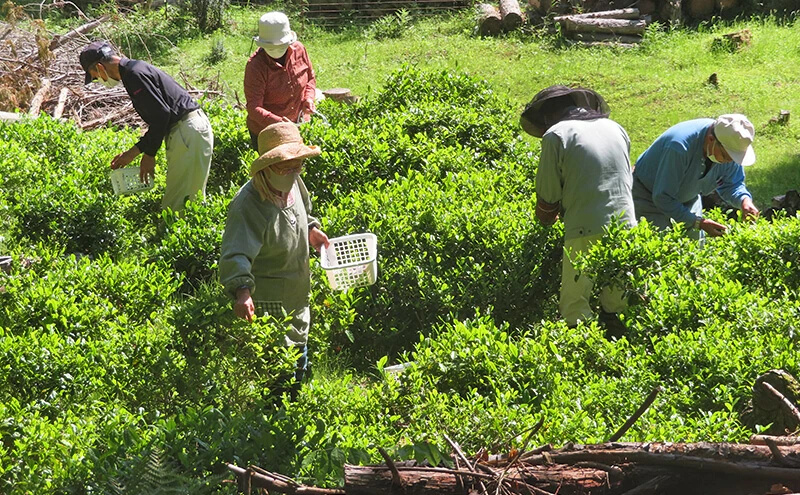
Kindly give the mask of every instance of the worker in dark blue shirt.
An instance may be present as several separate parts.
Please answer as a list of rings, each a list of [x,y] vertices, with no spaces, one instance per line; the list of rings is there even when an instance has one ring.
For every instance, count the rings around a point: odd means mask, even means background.
[[[183,209],[186,201],[198,197],[203,198],[209,173],[213,149],[213,132],[208,119],[194,99],[165,72],[143,61],[119,57],[108,42],[96,41],[86,46],[81,52],[79,58],[86,75],[86,84],[95,81],[111,88],[122,82],[138,114],[148,125],[148,130],[134,146],[114,158],[111,163],[111,169],[125,167],[141,154],[140,169],[140,179],[145,183],[154,176],[155,156],[163,141],[166,148],[167,172],[165,193],[162,202],[162,209],[171,208],[174,212]]]

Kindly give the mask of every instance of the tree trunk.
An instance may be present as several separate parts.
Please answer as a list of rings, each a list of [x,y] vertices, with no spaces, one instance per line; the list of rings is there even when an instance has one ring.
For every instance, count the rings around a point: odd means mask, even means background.
[[[639,3],[638,3],[640,14],[645,15],[650,15],[656,12],[656,4],[655,0],[639,0]]]
[[[717,9],[721,10],[733,9],[739,6],[739,0],[716,0],[715,3]]]
[[[518,0],[500,0],[499,4],[500,8],[499,9],[502,21],[502,26],[504,30],[509,31],[515,30],[523,24],[523,19],[521,9]]]
[[[643,20],[601,19],[591,19],[593,18],[583,19],[569,16],[565,18],[564,23],[567,31],[576,32],[595,32],[615,34],[628,34],[643,35],[647,23]]]
[[[482,36],[488,36],[497,35],[501,30],[502,24],[501,15],[497,8],[493,5],[485,3],[482,3],[477,6],[478,10],[478,24],[479,34]]]
[[[688,14],[694,19],[704,19],[710,17],[714,9],[714,0],[688,0]]]
[[[679,25],[682,23],[681,0],[661,0],[663,2],[659,11],[659,15],[662,20],[672,25]]]
[[[552,5],[551,0],[528,0],[528,5],[536,12],[540,14],[546,14],[550,9]]]

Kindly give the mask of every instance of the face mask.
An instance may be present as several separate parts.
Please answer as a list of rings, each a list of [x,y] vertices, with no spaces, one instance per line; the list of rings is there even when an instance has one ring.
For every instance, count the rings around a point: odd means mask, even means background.
[[[285,175],[280,175],[275,173],[270,169],[268,169],[267,179],[270,185],[277,190],[284,193],[288,193],[292,188],[300,173],[293,173]]]
[[[98,72],[99,74],[99,67],[103,67],[103,71],[105,72],[106,79],[100,78],[100,80],[101,84],[107,88],[113,88],[118,85],[120,81],[114,79],[110,77],[104,67],[102,65],[98,65]]]
[[[715,141],[714,141],[710,150],[707,155],[708,158],[711,162],[719,164],[720,163],[722,163],[716,158],[714,153],[717,142]]]
[[[267,55],[274,59],[278,59],[282,57],[286,53],[288,49],[288,44],[281,45],[277,45],[268,47],[261,47],[266,51]]]

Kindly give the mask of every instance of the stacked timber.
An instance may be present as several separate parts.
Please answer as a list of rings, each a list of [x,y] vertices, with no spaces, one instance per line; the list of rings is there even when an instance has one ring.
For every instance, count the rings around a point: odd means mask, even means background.
[[[553,19],[561,24],[562,30],[566,37],[588,45],[605,44],[612,43],[626,45],[631,45],[641,42],[642,38],[650,17],[640,15],[640,11],[635,8],[627,8],[614,10],[558,16]]]
[[[569,2],[553,0],[528,0],[529,15],[547,19],[550,15],[564,15],[573,12],[593,12],[608,8],[636,7],[642,16],[651,16],[654,20],[673,25],[678,25],[685,21],[694,22],[710,19],[715,16],[731,17],[743,12],[748,2],[744,0],[570,0]],[[768,12],[767,4],[774,5],[771,9],[777,12],[797,9],[775,5],[785,3],[795,5],[798,0],[763,0],[763,11]]]
[[[521,27],[525,22],[525,18],[523,14],[518,0],[499,0],[499,8],[493,4],[485,3],[481,3],[477,5],[478,18],[477,23],[477,32],[482,36],[493,36],[505,31],[512,31]]]

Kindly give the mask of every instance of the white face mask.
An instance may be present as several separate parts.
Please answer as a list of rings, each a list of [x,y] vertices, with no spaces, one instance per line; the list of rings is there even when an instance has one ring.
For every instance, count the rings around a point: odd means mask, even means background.
[[[714,153],[716,145],[717,145],[717,141],[715,140],[712,145],[710,150],[707,154],[708,159],[712,162],[717,164],[722,163],[716,157]]]
[[[114,88],[121,82],[110,77],[108,73],[105,69],[102,65],[97,65],[99,74],[99,67],[103,67],[103,72],[104,70],[107,79],[100,78],[101,84],[107,88]]]
[[[266,47],[261,47],[266,51],[267,55],[274,59],[278,59],[282,57],[286,53],[288,49],[288,44],[284,44],[282,45],[278,45]]]
[[[285,175],[281,175],[274,173],[269,167],[267,170],[267,179],[270,185],[275,189],[283,193],[289,193],[300,174],[298,173],[293,173]]]

